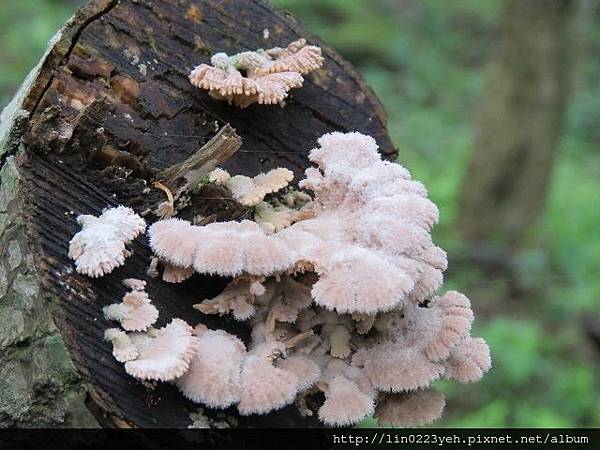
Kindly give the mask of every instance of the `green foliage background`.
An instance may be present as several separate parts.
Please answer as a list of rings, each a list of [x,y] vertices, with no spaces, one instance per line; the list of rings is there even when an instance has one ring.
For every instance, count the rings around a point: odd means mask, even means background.
[[[600,312],[600,92],[600,6],[592,13],[578,18],[579,44],[574,91],[568,112],[568,122],[557,159],[546,213],[518,257],[519,268],[511,278],[485,276],[474,267],[462,266],[448,273],[447,287],[462,290],[472,299],[477,316],[474,334],[484,336],[492,348],[494,367],[482,382],[473,385],[439,384],[447,396],[446,415],[436,426],[497,427],[600,426],[600,355],[586,336],[581,319],[589,313]],[[457,214],[457,195],[471,147],[473,120],[483,84],[486,64],[494,50],[502,6],[501,0],[295,0],[277,0],[273,3],[293,12],[311,29],[356,65],[383,102],[388,113],[390,133],[400,150],[399,161],[428,186],[431,198],[440,206],[441,222],[435,231],[435,240],[451,254],[462,244],[453,225]],[[6,104],[21,80],[38,59],[51,35],[68,18],[79,1],[22,0],[2,3],[0,10],[0,107]]]

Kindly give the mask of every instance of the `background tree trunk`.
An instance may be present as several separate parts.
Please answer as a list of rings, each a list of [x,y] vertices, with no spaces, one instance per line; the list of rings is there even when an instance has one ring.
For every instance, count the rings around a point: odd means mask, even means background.
[[[165,195],[148,189],[155,174],[187,159],[229,122],[243,140],[243,147],[225,165],[231,172],[252,175],[279,166],[289,167],[298,177],[308,164],[307,154],[321,134],[332,131],[360,131],[376,138],[385,157],[396,155],[388,136],[382,107],[351,66],[291,18],[262,0],[135,0],[95,0],[79,11],[55,37],[45,55],[4,112],[0,137],[0,252],[3,256],[0,264],[0,426],[92,426],[187,427],[196,419],[209,426],[225,422],[231,426],[295,426],[312,424],[292,406],[266,416],[239,417],[233,407],[224,413],[207,410],[198,416],[198,406],[186,400],[168,382],[152,386],[136,382],[111,355],[111,345],[102,340],[104,329],[114,326],[103,318],[102,307],[121,298],[125,290],[119,282],[126,277],[146,278],[149,293],[160,313],[159,327],[178,316],[194,325],[201,320],[211,327],[227,328],[247,338],[247,332],[232,321],[200,315],[190,306],[221,291],[227,280],[198,276],[176,287],[145,276],[151,253],[145,238],[137,240],[125,265],[97,281],[73,272],[73,263],[67,256],[68,242],[78,229],[75,219],[78,214],[98,214],[107,206],[125,204],[144,214]],[[243,111],[212,98],[191,86],[186,76],[195,65],[208,61],[214,51],[233,53],[243,50],[286,45],[301,36],[323,48],[325,65],[306,79],[304,87],[293,91],[285,107],[253,105]],[[221,200],[205,199],[201,206],[217,218],[226,213]]]
[[[463,181],[460,202],[459,226],[465,238],[471,241],[482,241],[496,236],[515,243],[539,217],[544,208],[554,159],[563,126],[573,64],[569,63],[574,52],[571,36],[570,24],[575,0],[507,0],[505,7],[498,52],[491,65],[486,87],[482,95],[480,113],[475,126],[474,150]]]

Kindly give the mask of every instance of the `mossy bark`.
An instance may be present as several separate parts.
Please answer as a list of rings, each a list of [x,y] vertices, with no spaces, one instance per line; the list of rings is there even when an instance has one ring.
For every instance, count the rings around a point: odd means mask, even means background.
[[[3,112],[0,127],[0,263],[0,427],[96,427],[98,423],[86,406],[86,392],[61,335],[55,325],[39,281],[23,216],[22,178],[17,166],[17,161],[25,151],[21,141],[29,113],[22,108],[22,103],[39,71],[37,66],[9,106]]]
[[[123,203],[143,215],[165,198],[163,193],[149,188],[162,172],[187,160],[229,123],[244,146],[224,164],[231,172],[252,175],[283,165],[299,175],[308,164],[307,154],[321,134],[331,131],[359,131],[375,136],[385,157],[393,157],[396,151],[390,142],[381,105],[350,65],[288,15],[261,0],[120,0],[94,0],[77,13],[54,38],[47,52],[3,115],[0,149],[1,184],[0,197],[0,342],[3,352],[0,367],[0,426],[92,426],[185,427],[202,422],[212,426],[307,426],[315,419],[301,417],[293,405],[266,416],[239,417],[235,410],[201,412],[169,383],[142,384],[129,377],[111,355],[111,345],[103,340],[104,329],[115,325],[103,318],[102,308],[123,296],[122,278],[146,278],[149,294],[160,313],[159,327],[177,316],[195,325],[201,318],[191,305],[218,293],[228,280],[197,276],[176,287],[145,275],[151,253],[144,237],[132,244],[133,253],[124,266],[97,281],[75,273],[68,252],[68,242],[79,228],[75,219],[78,214],[98,214],[106,207]],[[208,61],[212,53],[285,45],[301,36],[324,48],[325,66],[307,77],[304,87],[293,92],[285,107],[253,105],[243,111],[213,99],[190,84],[186,77],[194,65]],[[216,219],[232,219],[247,213],[205,193],[199,193],[193,213]],[[228,329],[244,338],[241,325],[215,317],[202,318],[208,326]]]
[[[487,82],[481,98],[481,105],[475,127],[474,150],[464,178],[460,200],[459,225],[465,237],[471,241],[482,241],[495,237],[517,243],[537,220],[544,208],[555,155],[564,122],[574,51],[570,27],[575,2],[570,0],[507,0],[497,53],[491,65]]]

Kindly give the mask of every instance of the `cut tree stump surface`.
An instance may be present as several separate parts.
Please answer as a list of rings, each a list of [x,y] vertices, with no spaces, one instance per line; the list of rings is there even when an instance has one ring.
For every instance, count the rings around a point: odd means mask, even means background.
[[[104,320],[101,307],[119,301],[126,290],[120,280],[129,277],[146,279],[150,296],[160,313],[159,327],[178,316],[193,325],[201,321],[212,327],[226,328],[246,337],[234,320],[203,315],[192,309],[192,304],[218,294],[228,280],[197,276],[176,286],[145,275],[151,255],[145,236],[135,240],[125,265],[107,276],[96,280],[77,274],[67,254],[69,241],[79,229],[75,218],[81,214],[98,214],[107,206],[125,204],[141,214],[162,199],[165,194],[152,188],[153,175],[191,156],[228,123],[242,139],[242,148],[224,165],[231,173],[252,175],[280,166],[293,170],[298,180],[309,163],[307,155],[320,135],[333,131],[359,131],[375,137],[385,157],[394,157],[395,150],[388,136],[382,107],[351,66],[291,17],[261,0],[193,1],[96,1],[88,4],[67,24],[29,86],[20,108],[30,114],[17,146],[13,135],[10,148],[0,149],[3,166],[15,161],[21,175],[18,192],[19,211],[33,243],[26,251],[32,253],[40,285],[73,362],[89,396],[88,405],[100,424],[143,427],[188,427],[192,422],[190,415],[199,410],[167,382],[149,388],[127,375],[111,353],[111,345],[103,340],[103,331],[116,323]],[[187,75],[195,65],[208,62],[213,52],[222,51],[229,53],[284,45],[300,37],[322,47],[325,60],[323,67],[305,77],[304,87],[292,91],[284,107],[254,104],[243,110],[213,99],[190,84]],[[315,420],[300,417],[294,405],[265,416],[238,417],[233,407],[224,414],[204,408],[207,417],[236,426],[308,426]],[[223,211],[220,201],[206,199],[206,210]]]

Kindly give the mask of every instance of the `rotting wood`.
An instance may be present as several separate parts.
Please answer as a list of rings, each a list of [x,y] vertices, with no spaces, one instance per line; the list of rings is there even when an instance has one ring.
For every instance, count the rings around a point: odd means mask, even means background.
[[[103,330],[112,325],[102,317],[101,308],[123,296],[122,278],[143,276],[152,257],[144,238],[136,240],[126,265],[97,281],[74,273],[72,261],[67,257],[68,242],[78,229],[75,218],[79,214],[98,214],[105,207],[124,203],[141,213],[164,199],[160,191],[148,188],[156,173],[186,161],[229,122],[245,145],[224,164],[230,172],[251,175],[279,166],[291,168],[298,178],[308,164],[307,153],[321,134],[331,131],[358,131],[374,136],[387,158],[396,154],[388,136],[382,107],[351,66],[293,19],[262,0],[176,0],[98,0],[90,2],[66,24],[3,116],[0,146],[1,185],[0,190],[0,251],[7,257],[0,267],[1,329],[7,337],[3,342],[3,366],[15,372],[35,373],[35,367],[22,366],[38,355],[49,364],[61,361],[61,370],[50,371],[45,378],[3,376],[0,385],[0,424],[28,426],[86,425],[149,427],[188,427],[200,407],[184,399],[171,384],[161,384],[152,389],[133,380],[111,356],[110,345],[102,340]],[[293,91],[284,108],[253,105],[243,111],[213,99],[191,86],[186,77],[193,66],[208,61],[214,51],[230,52],[287,44],[301,36],[324,49],[325,65],[307,78],[304,87]],[[159,326],[178,316],[195,325],[201,319],[210,327],[225,328],[245,338],[248,330],[233,321],[199,315],[191,306],[220,292],[227,280],[196,276],[177,287],[147,277],[149,293],[160,312]],[[202,413],[237,426],[304,426],[313,424],[292,406],[266,416],[239,417],[233,408],[222,413],[206,410]],[[197,194],[205,220],[241,218],[248,214],[212,188],[206,186]],[[17,409],[6,407],[17,392],[23,400]],[[21,300],[9,305],[6,299],[14,298],[15,291]],[[39,389],[40,381],[53,389]]]
[[[236,151],[241,147],[242,143],[240,138],[231,127],[227,124],[209,141],[195,153],[181,163],[176,164],[157,173],[156,178],[171,189],[174,193],[175,200],[183,192],[188,191],[196,184],[201,177],[206,175],[218,165],[222,165],[231,158]]]

